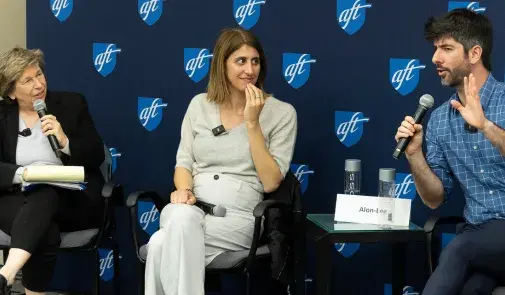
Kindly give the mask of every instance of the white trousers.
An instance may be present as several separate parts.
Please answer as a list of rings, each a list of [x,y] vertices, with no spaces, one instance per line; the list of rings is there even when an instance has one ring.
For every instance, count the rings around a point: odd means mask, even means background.
[[[263,198],[263,194],[255,190],[246,183],[224,174],[200,174],[194,177],[194,191],[197,199],[210,203],[226,207],[227,213],[225,217],[217,217],[205,214],[202,210],[195,206],[182,204],[169,204],[162,211],[160,217],[160,229],[152,235],[148,244],[148,254],[146,263],[145,282],[145,295],[204,295],[204,287],[205,267],[217,256],[226,251],[236,251],[249,249],[252,242],[254,224],[253,209]]]

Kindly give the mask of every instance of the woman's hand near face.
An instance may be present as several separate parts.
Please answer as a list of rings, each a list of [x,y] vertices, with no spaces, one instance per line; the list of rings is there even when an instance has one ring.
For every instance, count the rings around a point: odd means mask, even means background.
[[[246,100],[246,104],[244,112],[244,120],[248,127],[253,127],[257,125],[259,121],[259,116],[264,106],[265,102],[264,94],[262,90],[258,89],[257,87],[252,84],[248,84],[245,90]]]

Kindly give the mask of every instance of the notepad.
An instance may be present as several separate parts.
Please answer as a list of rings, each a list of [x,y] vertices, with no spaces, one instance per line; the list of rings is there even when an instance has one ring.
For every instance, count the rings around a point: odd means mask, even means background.
[[[23,191],[26,191],[41,185],[49,185],[72,190],[84,190],[86,187],[84,167],[80,166],[69,166],[47,165],[42,165],[40,166],[30,166],[26,167],[23,176],[23,181],[21,186]]]
[[[80,166],[70,166],[48,165],[42,165],[40,166],[30,166],[26,167],[23,176],[23,180],[27,182],[71,182],[84,182],[85,176],[84,167]]]

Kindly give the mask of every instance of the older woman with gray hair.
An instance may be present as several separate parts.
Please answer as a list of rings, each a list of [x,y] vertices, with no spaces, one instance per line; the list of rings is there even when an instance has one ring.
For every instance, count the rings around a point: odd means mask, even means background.
[[[0,55],[0,156],[0,230],[11,236],[11,247],[5,264],[0,270],[0,295],[7,294],[18,271],[23,270],[22,282],[28,295],[35,294],[44,294],[51,279],[56,258],[56,252],[60,243],[60,232],[72,231],[98,227],[103,210],[101,191],[104,181],[98,168],[104,159],[103,144],[90,115],[84,97],[78,93],[48,91],[44,70],[44,59],[41,51],[14,48]],[[84,166],[88,183],[86,189],[82,191],[64,189],[48,185],[40,185],[27,190],[22,190],[24,168],[32,165],[57,165]],[[39,117],[33,106],[34,101],[39,99],[44,100],[50,115]],[[57,156],[47,139],[48,135],[54,135],[62,151],[61,155]]]

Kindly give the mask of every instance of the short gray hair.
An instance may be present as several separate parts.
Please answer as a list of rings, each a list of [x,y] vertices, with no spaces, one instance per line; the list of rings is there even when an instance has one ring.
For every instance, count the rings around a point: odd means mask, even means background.
[[[45,66],[43,52],[39,49],[29,50],[18,46],[0,54],[0,96],[5,98],[14,91],[16,81],[19,79],[27,68],[34,65],[38,65],[43,71]]]

